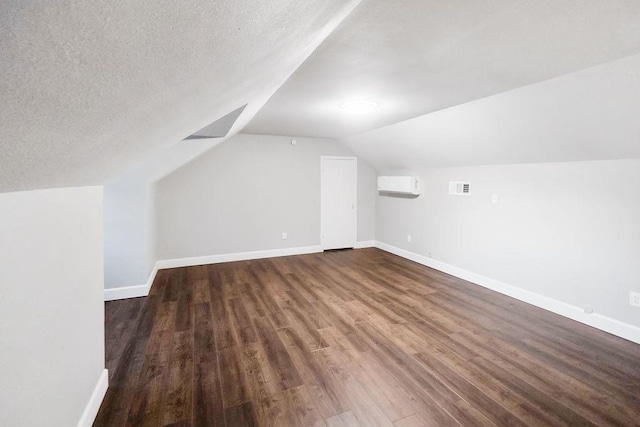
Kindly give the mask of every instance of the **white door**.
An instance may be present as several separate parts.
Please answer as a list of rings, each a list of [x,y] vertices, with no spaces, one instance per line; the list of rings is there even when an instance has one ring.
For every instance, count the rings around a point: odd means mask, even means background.
[[[321,159],[321,241],[323,249],[353,248],[356,244],[357,214],[357,159],[353,157],[323,157]]]

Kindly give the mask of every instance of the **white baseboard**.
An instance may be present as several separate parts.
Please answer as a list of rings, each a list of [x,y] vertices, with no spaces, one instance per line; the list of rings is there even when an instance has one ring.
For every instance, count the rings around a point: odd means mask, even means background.
[[[146,285],[105,289],[105,301],[130,298],[144,296],[148,295],[150,289],[157,274],[158,270],[162,269],[183,267],[238,261],[269,258],[284,256],[297,255],[322,252],[322,246],[316,246],[298,247],[259,251],[225,254],[207,256],[160,260],[157,261],[149,277]],[[374,242],[370,242],[372,247]]]
[[[373,240],[369,240],[371,241],[360,241],[356,243],[355,249],[359,249],[375,247],[375,243],[377,243]]]
[[[78,423],[78,427],[88,427],[92,426],[108,388],[108,370],[104,369],[92,393],[88,403]]]
[[[409,251],[376,241],[375,246],[380,249],[470,282],[563,316],[639,344],[640,344],[640,328],[597,313],[587,314],[579,307],[511,285],[420,255]]]
[[[157,261],[154,266],[148,278],[146,286],[146,290],[145,297],[149,292],[152,286],[156,276],[159,269],[159,262]]]
[[[127,287],[123,287],[104,289],[104,300],[107,301],[117,300],[138,297],[147,296],[149,288],[146,284],[144,285],[133,286]]]
[[[172,268],[211,264],[236,261],[260,259],[284,256],[297,255],[322,252],[322,246],[310,246],[306,247],[299,247],[259,251],[236,253],[186,258],[161,260],[156,263],[158,269]]]

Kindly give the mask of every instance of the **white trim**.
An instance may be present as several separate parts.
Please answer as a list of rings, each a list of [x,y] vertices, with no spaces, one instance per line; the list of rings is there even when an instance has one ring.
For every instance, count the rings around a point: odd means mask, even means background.
[[[158,264],[159,262],[157,261],[152,270],[152,271],[149,276],[146,286],[146,292],[145,296],[148,295],[156,276],[159,269],[160,269]]]
[[[319,246],[298,247],[249,252],[225,254],[197,257],[159,260],[156,265],[156,269],[161,269],[183,267],[228,262],[268,258],[284,256],[297,255],[322,252],[322,248]]]
[[[355,249],[358,249],[375,247],[376,242],[373,240],[369,240],[371,241],[358,241],[355,246]]]
[[[108,388],[108,370],[104,369],[101,374],[99,379],[92,393],[88,403],[78,423],[78,427],[88,427],[92,426]]]
[[[117,300],[131,298],[147,296],[148,294],[149,286],[146,284],[142,285],[126,287],[110,288],[104,289],[104,300],[107,301]],[[153,277],[155,277],[155,273],[153,273]]]
[[[161,260],[157,261],[149,277],[146,285],[105,289],[105,301],[137,297],[148,295],[157,274],[158,270],[162,269],[183,267],[237,261],[269,258],[294,255],[298,255],[322,252],[323,250],[321,246],[317,245],[316,246],[298,247],[248,252],[215,255],[207,256],[172,259]]]
[[[356,156],[334,156],[320,155],[322,161],[322,159],[345,160],[358,160],[358,157]]]
[[[573,305],[539,294],[489,278],[421,255],[380,242],[376,241],[375,246],[380,249],[473,283],[549,311],[631,341],[640,344],[640,328],[600,314],[586,314],[583,309]]]
[[[112,288],[108,288],[104,290],[104,300],[109,301],[147,296],[159,269],[157,261],[149,276],[146,284],[135,286]]]

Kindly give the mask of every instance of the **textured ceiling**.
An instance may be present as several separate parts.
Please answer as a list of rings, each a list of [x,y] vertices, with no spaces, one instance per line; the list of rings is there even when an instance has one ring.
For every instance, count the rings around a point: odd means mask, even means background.
[[[173,2],[83,1],[76,0],[30,1],[4,0],[0,6],[0,192],[44,188],[102,184],[159,150],[187,137],[241,105],[248,104],[229,131],[229,135],[240,132],[327,137],[340,137],[356,134],[640,52],[640,0],[463,0],[365,0],[352,12],[360,0],[233,0]],[[380,107],[368,116],[352,116],[339,109],[339,103],[361,97],[378,103]]]
[[[461,1],[439,0],[363,0],[360,4],[275,94],[244,130],[249,133],[327,137],[344,137],[547,79],[640,52],[640,0],[471,0]],[[362,116],[350,115],[339,109],[340,103],[360,97],[380,104],[375,112]]]
[[[237,132],[316,47],[357,4],[359,0],[218,0],[213,2],[204,0],[135,2],[123,0],[68,0],[36,1],[4,0],[0,5],[0,191],[102,184],[118,172],[128,168],[154,151],[184,138],[243,104],[249,104],[230,132]]]

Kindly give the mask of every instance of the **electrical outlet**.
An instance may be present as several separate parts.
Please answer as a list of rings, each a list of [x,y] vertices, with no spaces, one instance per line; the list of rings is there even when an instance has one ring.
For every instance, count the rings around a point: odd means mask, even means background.
[[[492,204],[497,204],[498,202],[498,196],[497,194],[493,194],[491,200]]]
[[[640,307],[640,292],[630,292],[630,305],[638,307]]]
[[[407,235],[407,242],[412,242],[412,237],[409,233],[409,235]]]
[[[287,232],[282,232],[282,240],[287,240]]]

